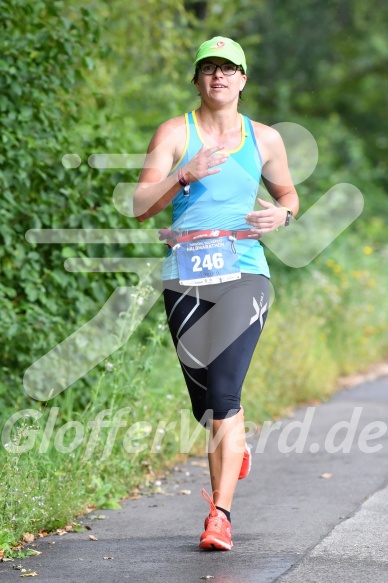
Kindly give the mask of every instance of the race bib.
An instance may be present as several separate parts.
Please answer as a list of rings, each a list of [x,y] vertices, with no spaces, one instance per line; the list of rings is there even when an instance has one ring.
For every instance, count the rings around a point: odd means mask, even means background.
[[[232,250],[231,241],[225,236],[212,239],[203,239],[191,242],[181,243],[179,247],[175,250],[178,265],[179,281],[180,285],[202,285],[215,284],[242,278],[237,254]]]

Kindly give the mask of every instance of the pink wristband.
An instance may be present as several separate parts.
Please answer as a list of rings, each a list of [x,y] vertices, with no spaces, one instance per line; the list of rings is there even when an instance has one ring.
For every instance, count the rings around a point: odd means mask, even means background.
[[[178,179],[180,184],[185,187],[189,185],[189,183],[184,177],[182,168],[179,168],[178,171]]]

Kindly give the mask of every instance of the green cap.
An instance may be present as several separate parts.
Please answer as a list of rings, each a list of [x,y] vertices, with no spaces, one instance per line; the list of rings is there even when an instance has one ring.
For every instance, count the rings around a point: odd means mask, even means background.
[[[194,63],[195,67],[198,63],[198,62],[208,57],[219,57],[227,59],[236,65],[241,66],[245,74],[247,71],[247,66],[244,51],[238,43],[229,38],[217,36],[201,44],[197,52]]]

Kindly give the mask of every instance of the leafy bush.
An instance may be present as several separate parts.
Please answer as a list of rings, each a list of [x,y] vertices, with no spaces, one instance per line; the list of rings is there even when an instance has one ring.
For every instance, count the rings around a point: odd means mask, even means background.
[[[67,273],[63,267],[64,259],[77,255],[83,257],[126,256],[133,251],[132,246],[81,245],[77,248],[55,244],[38,245],[27,243],[25,233],[30,229],[79,228],[109,228],[126,227],[132,222],[118,213],[111,201],[113,188],[124,176],[116,172],[93,170],[84,163],[78,169],[65,168],[61,161],[64,154],[76,152],[84,162],[92,151],[113,152],[117,146],[113,138],[101,136],[85,142],[76,136],[81,110],[78,97],[83,71],[93,66],[93,57],[98,54],[99,26],[90,10],[81,8],[73,15],[61,1],[27,3],[23,0],[0,0],[2,27],[0,38],[0,86],[1,134],[0,159],[3,163],[0,170],[1,195],[0,202],[0,242],[1,272],[0,287],[2,375],[0,382],[5,403],[14,402],[19,392],[20,377],[26,367],[91,317],[105,302],[116,286],[129,284],[122,274],[103,274]],[[133,172],[127,172],[125,179],[134,180]]]

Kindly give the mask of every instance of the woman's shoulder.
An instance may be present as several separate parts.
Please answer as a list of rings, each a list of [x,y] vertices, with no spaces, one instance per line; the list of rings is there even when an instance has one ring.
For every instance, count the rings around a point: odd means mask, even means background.
[[[269,143],[278,141],[281,138],[279,133],[276,129],[272,127],[256,121],[251,120],[251,121],[256,137],[269,142]]]
[[[285,148],[284,147],[282,138],[279,132],[274,128],[265,124],[251,120],[256,140],[260,149],[264,163],[267,161],[281,149]]]
[[[165,132],[167,131],[171,131],[185,127],[185,114],[183,114],[176,117],[171,118],[160,124],[157,131]]]
[[[172,118],[171,118],[160,124],[156,130],[152,141],[158,143],[165,141],[166,139],[175,141],[176,140],[180,141],[182,137],[185,133],[185,114]]]

